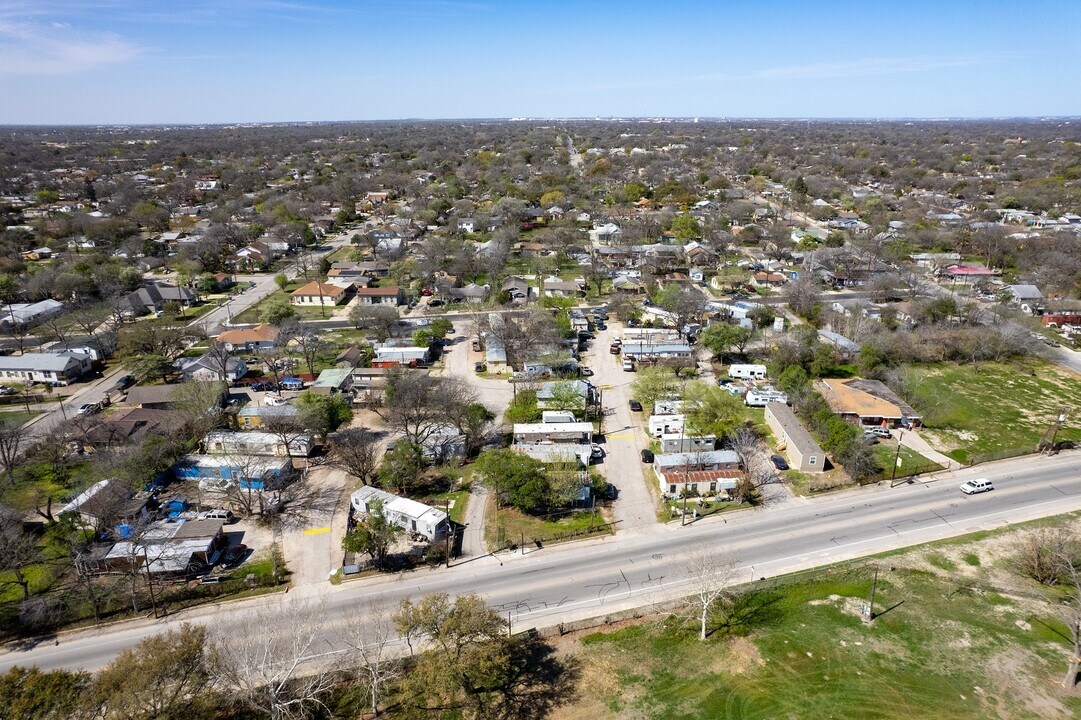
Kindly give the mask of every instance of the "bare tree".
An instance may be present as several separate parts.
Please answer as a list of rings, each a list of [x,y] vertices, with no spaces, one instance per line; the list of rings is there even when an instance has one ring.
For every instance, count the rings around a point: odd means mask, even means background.
[[[9,573],[13,579],[8,582],[20,586],[23,601],[30,598],[30,578],[26,570],[42,560],[43,554],[36,537],[26,530],[20,517],[13,511],[0,506],[0,569]],[[9,584],[3,581],[0,587]]]
[[[1077,687],[1079,667],[1081,667],[1081,565],[1078,561],[1078,555],[1075,548],[1071,551],[1060,552],[1057,557],[1067,589],[1065,594],[1066,598],[1063,605],[1062,612],[1072,640],[1072,648],[1067,672],[1063,681],[1064,689],[1072,691]]]
[[[401,432],[411,442],[421,444],[442,426],[452,423],[458,409],[474,403],[476,399],[475,392],[458,379],[442,377],[438,378],[414,372],[402,371],[387,375],[386,420],[391,427]]]
[[[0,466],[11,484],[15,483],[14,471],[18,464],[24,433],[20,426],[16,424],[0,421]]]
[[[685,564],[685,573],[688,578],[691,589],[690,601],[700,628],[699,639],[703,641],[707,639],[709,618],[716,606],[730,602],[733,596],[730,586],[735,575],[736,561],[722,554],[714,548],[702,545],[693,549]]]
[[[330,436],[330,450],[333,463],[350,473],[360,480],[362,484],[369,484],[378,467],[377,453],[378,435],[367,428],[358,427],[341,430]]]
[[[349,623],[343,641],[351,650],[350,660],[359,667],[371,701],[371,718],[377,718],[379,714],[379,701],[385,685],[400,676],[404,661],[393,648],[399,641],[392,615],[384,605],[373,606],[356,606],[356,617],[365,618],[363,622]]]
[[[371,330],[374,334],[377,340],[381,342],[392,336],[399,321],[399,315],[397,309],[385,306],[371,306],[358,304],[349,311],[349,319],[355,328]]]
[[[254,711],[275,720],[291,720],[306,717],[313,708],[325,708],[323,698],[335,682],[335,663],[319,652],[323,649],[324,607],[304,602],[262,606],[210,634],[217,639],[211,648],[210,661],[213,675],[229,687],[238,700]]]

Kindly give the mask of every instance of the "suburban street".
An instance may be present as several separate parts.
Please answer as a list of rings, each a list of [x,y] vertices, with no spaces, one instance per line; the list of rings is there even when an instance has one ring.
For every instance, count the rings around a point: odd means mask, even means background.
[[[441,568],[332,585],[314,585],[249,600],[181,612],[164,619],[131,621],[50,637],[35,647],[8,650],[0,655],[0,672],[15,665],[95,669],[145,637],[188,621],[227,628],[236,615],[251,607],[320,603],[329,649],[344,626],[365,622],[365,608],[396,604],[403,598],[438,592],[480,592],[491,606],[508,614],[515,631],[537,626],[547,626],[635,607],[643,607],[687,593],[688,576],[681,568],[689,553],[698,548],[732,556],[738,565],[737,582],[826,565],[847,559],[1081,509],[1081,453],[1071,451],[1050,457],[1026,457],[932,477],[893,489],[881,485],[788,503],[768,511],[753,509],[700,520],[682,528],[677,524],[658,525],[648,534],[627,533],[553,547],[459,561],[449,570]],[[996,489],[983,495],[965,496],[957,488],[962,481],[977,477],[993,479]]]

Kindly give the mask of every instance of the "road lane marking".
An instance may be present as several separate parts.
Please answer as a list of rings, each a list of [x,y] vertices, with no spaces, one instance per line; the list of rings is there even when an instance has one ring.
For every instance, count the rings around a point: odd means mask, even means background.
[[[331,532],[331,527],[325,527],[323,528],[313,528],[304,530],[304,535],[311,535],[322,534]]]
[[[605,437],[610,440],[616,439],[634,440],[636,436],[629,434],[610,434]]]

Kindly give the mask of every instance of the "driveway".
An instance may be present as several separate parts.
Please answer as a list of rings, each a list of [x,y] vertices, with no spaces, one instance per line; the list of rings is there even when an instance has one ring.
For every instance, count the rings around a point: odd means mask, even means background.
[[[641,461],[640,451],[648,446],[648,438],[642,426],[642,413],[630,411],[629,404],[632,394],[630,386],[637,374],[622,370],[621,357],[608,353],[611,342],[622,335],[622,324],[613,322],[600,332],[582,359],[595,373],[591,379],[601,392],[604,410],[605,456],[602,464],[597,467],[620,492],[612,506],[617,532],[642,531],[657,525],[657,501],[648,484],[652,479],[652,475]]]

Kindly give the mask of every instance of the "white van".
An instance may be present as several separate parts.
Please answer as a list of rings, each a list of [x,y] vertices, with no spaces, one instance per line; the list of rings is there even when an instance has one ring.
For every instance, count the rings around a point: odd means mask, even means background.
[[[625,358],[622,362],[622,370],[629,372],[635,372],[635,367],[634,362],[629,358]]]
[[[974,479],[966,482],[960,486],[960,489],[963,493],[968,495],[986,492],[994,489],[992,481],[985,479]]]

